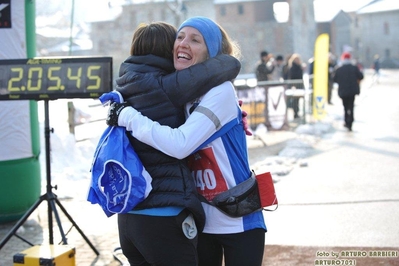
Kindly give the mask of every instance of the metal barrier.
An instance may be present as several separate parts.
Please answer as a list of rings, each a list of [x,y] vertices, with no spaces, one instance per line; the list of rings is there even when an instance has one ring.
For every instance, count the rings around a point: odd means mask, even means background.
[[[312,95],[311,87],[307,79],[302,80],[285,80],[281,82],[273,81],[267,81],[250,84],[241,83],[240,85],[235,85],[238,97],[243,103],[241,108],[248,113],[248,123],[253,132],[261,125],[266,126],[269,131],[284,130],[289,129],[289,123],[292,119],[288,110],[292,107],[290,101],[297,98],[300,102],[301,111],[300,112],[301,118],[298,122],[306,123],[306,114],[311,111]],[[68,120],[70,133],[74,134],[77,127],[91,124],[101,121],[103,126],[105,124],[106,110],[99,104],[89,103],[84,110],[77,108],[72,101],[68,103]],[[78,139],[85,139],[86,137],[78,137]]]
[[[291,113],[287,111],[293,108],[296,99],[298,100],[300,109],[300,122],[306,123],[306,114],[311,111],[310,107],[312,91],[305,80],[286,80],[281,82],[271,81],[258,82],[256,86],[242,85],[235,85],[238,98],[243,101],[242,108],[244,110],[248,113],[248,122],[250,127],[254,131],[262,124],[266,126],[269,131],[281,130],[285,130],[289,128],[288,121],[291,121]]]

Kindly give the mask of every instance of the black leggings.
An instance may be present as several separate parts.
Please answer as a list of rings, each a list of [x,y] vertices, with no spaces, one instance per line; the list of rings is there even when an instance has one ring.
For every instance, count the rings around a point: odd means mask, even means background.
[[[131,266],[147,266],[151,265],[162,266],[196,266],[198,261],[196,248],[198,236],[193,239],[188,239],[184,234],[182,230],[182,222],[188,215],[186,211],[182,211],[179,215],[167,217],[130,214],[118,214],[118,225],[120,242],[123,253],[128,259]]]
[[[224,257],[225,266],[261,266],[263,258],[265,242],[265,229],[254,229],[242,233],[230,234],[209,234],[203,233],[199,235],[198,244],[199,266],[222,266],[223,255]]]

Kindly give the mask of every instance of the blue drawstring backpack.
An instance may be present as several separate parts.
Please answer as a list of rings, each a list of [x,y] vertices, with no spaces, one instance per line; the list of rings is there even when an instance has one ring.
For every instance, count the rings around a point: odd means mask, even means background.
[[[108,217],[120,213],[127,213],[146,198],[152,189],[150,175],[145,169],[129,141],[126,135],[124,127],[108,127],[104,132],[101,137],[95,152],[91,170],[92,178],[87,200],[93,204],[99,204]]]

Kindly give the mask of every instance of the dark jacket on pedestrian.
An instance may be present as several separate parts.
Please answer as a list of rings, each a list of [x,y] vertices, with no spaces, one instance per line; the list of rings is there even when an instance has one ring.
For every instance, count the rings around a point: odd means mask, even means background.
[[[302,66],[294,62],[293,62],[291,67],[289,68],[288,73],[288,79],[292,80],[297,79],[303,79],[303,71]]]
[[[359,83],[364,77],[362,73],[357,66],[351,64],[350,60],[344,60],[343,65],[337,68],[335,72],[334,78],[334,82],[338,84],[338,94],[340,98],[351,97],[360,94],[360,88]]]
[[[186,69],[175,72],[173,62],[167,59],[152,55],[130,56],[121,64],[119,76],[116,81],[117,89],[128,103],[147,117],[164,125],[176,128],[185,123],[184,105],[203,95],[212,88],[226,81],[234,79],[240,71],[240,61],[228,55],[220,55]],[[137,140],[127,133],[130,141],[146,169],[152,177],[152,191],[146,199],[135,207],[135,209],[143,209],[168,206],[181,206],[186,208],[194,214],[198,229],[202,230],[205,220],[204,212],[197,194],[196,185],[185,160],[180,160],[169,156]]]
[[[269,79],[269,77],[272,73],[274,69],[274,67],[267,64],[266,62],[263,62],[259,64],[256,69],[256,75],[257,81],[268,81]]]

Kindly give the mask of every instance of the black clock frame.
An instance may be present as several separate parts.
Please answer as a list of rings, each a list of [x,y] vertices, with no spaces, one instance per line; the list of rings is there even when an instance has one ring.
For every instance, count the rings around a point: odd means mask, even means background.
[[[36,57],[38,58],[23,59],[0,60],[0,100],[21,100],[25,99],[38,100],[53,100],[63,98],[98,98],[102,94],[112,90],[112,57]]]

